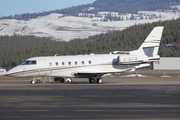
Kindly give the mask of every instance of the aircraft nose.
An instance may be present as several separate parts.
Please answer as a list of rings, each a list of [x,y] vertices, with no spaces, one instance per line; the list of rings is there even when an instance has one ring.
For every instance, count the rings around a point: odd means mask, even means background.
[[[8,76],[12,77],[11,76],[12,72],[10,69],[9,71],[7,71],[5,75]]]
[[[6,72],[6,76],[13,77],[18,77],[19,75],[18,67],[14,67],[16,68],[13,68]]]

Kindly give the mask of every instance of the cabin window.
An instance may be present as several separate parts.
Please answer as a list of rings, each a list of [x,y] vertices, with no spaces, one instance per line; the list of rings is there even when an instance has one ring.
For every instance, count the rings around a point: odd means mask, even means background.
[[[32,60],[34,61],[31,61],[31,64],[36,64],[36,60]]]
[[[89,65],[90,64],[93,62],[89,61]]]
[[[27,60],[25,61],[24,61],[20,64],[23,65],[33,65],[37,64],[36,60]]]
[[[65,62],[62,62],[62,65],[65,65]]]
[[[71,65],[71,62],[68,62],[69,65]]]
[[[55,66],[58,66],[58,62],[54,63],[57,65]]]
[[[84,65],[84,61],[82,61],[83,66]]]
[[[75,63],[76,66],[78,64],[76,60]]]
[[[52,63],[50,61],[49,65],[52,66]]]

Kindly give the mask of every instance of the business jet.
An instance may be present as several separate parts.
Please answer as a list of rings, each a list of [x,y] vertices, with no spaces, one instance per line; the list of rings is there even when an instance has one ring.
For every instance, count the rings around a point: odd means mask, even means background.
[[[71,82],[72,82],[72,78],[87,78],[89,79],[89,83],[103,83],[103,79],[102,78],[108,74],[112,74],[124,72],[134,70],[136,69],[150,66],[151,62],[159,61],[160,57],[158,54],[159,46],[163,31],[164,26],[159,26],[154,28],[139,48],[139,49],[131,51],[116,51],[112,52],[109,54],[96,54],[84,55],[62,56],[55,56],[35,57],[27,59],[24,61],[19,65],[15,67],[3,74],[3,75],[13,77],[53,77],[55,81],[66,82],[64,81]],[[33,84],[37,83],[37,79],[34,79],[30,82]]]

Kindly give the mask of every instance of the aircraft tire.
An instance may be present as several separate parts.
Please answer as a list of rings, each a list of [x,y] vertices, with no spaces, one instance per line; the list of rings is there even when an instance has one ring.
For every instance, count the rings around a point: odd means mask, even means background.
[[[89,81],[89,83],[95,83],[96,82],[95,78],[90,78]]]
[[[72,83],[72,79],[68,78],[66,81],[69,83]]]
[[[41,83],[41,80],[37,80],[37,83]]]
[[[66,81],[62,78],[61,77],[59,81],[61,82],[59,83],[64,83]]]
[[[69,80],[68,83],[72,83],[72,80]]]
[[[101,79],[97,79],[97,83],[102,84],[103,82],[103,80]]]
[[[37,81],[33,80],[32,79],[31,84],[36,84],[36,82]]]

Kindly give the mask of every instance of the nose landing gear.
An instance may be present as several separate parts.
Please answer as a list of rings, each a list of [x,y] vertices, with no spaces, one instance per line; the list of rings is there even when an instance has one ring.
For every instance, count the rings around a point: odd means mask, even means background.
[[[31,84],[41,83],[41,80],[35,77],[33,77],[32,81],[31,79]]]

